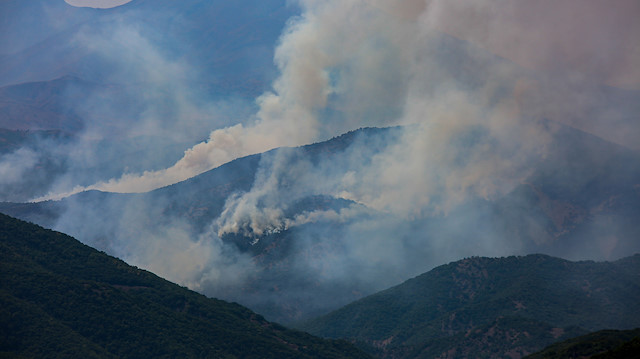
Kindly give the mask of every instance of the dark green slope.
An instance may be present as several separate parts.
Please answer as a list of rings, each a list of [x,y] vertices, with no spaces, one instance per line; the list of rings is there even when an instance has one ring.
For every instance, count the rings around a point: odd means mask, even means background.
[[[592,357],[594,359],[640,359],[640,336],[636,336],[635,338],[615,348],[604,353],[599,354]]]
[[[301,325],[302,329],[321,336],[355,340],[384,357],[405,358],[466,357],[500,357],[506,353],[519,357],[539,350],[555,341],[605,328],[629,329],[640,326],[640,308],[637,304],[640,297],[640,254],[613,262],[572,262],[543,255],[530,255],[525,257],[489,258],[470,258],[439,267],[400,285],[360,300],[327,315]]]
[[[579,358],[589,358],[591,357],[600,359],[611,358],[623,358],[627,359],[636,358],[640,358],[640,329],[633,330],[604,330],[569,339],[552,345],[539,352],[526,357],[528,359],[556,359]]]
[[[262,317],[237,304],[211,299],[176,285],[82,244],[70,237],[0,214],[0,357],[156,358],[160,357],[229,358],[355,358],[368,356],[344,341],[327,341],[265,321]]]

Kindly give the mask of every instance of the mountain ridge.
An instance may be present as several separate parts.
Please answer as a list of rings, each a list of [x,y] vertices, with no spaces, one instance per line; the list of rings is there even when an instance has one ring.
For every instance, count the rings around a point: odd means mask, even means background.
[[[640,160],[636,153],[583,132],[549,122],[547,126],[559,126],[554,155],[532,165],[538,172],[505,196],[494,201],[481,198],[461,206],[446,217],[438,216],[404,222],[402,234],[388,233],[394,241],[406,241],[407,248],[413,248],[415,240],[445,230],[440,239],[465,243],[474,238],[469,233],[448,230],[463,227],[468,219],[475,230],[473,235],[505,239],[505,243],[513,243],[517,254],[541,252],[571,259],[590,258],[596,248],[602,248],[599,259],[614,259],[639,250],[636,233],[640,234],[635,218],[639,215],[640,192],[634,186],[640,183],[638,171]],[[110,234],[119,229],[112,224],[122,223],[122,209],[141,208],[150,213],[137,226],[147,223],[153,227],[178,220],[184,223],[193,239],[213,229],[229,198],[249,192],[255,184],[257,171],[270,159],[283,156],[291,167],[300,163],[312,169],[317,163],[341,166],[335,176],[341,176],[351,168],[343,165],[343,156],[356,146],[357,166],[363,167],[379,152],[396,143],[406,127],[360,129],[327,141],[296,148],[284,148],[238,159],[187,180],[143,194],[117,194],[94,192],[78,194],[61,201],[23,204],[0,203],[0,211],[72,234],[97,248],[119,256],[127,256],[117,251],[124,246]],[[346,280],[341,284],[317,278],[323,272],[291,270],[299,258],[321,258],[340,255],[348,245],[348,223],[342,223],[337,217],[290,228],[281,225],[275,233],[263,236],[242,232],[225,234],[221,239],[258,264],[259,274],[230,293],[219,294],[249,306],[273,320],[292,322],[327,312],[358,298],[402,281],[410,276],[395,267],[398,272],[382,283],[379,278],[374,282],[365,284]],[[385,215],[360,204],[322,193],[311,192],[299,197],[282,196],[282,220],[294,220],[296,216],[319,211],[332,211],[337,216],[341,208],[351,208],[363,214],[351,220],[385,220]],[[416,265],[406,270],[414,275],[430,269],[424,258],[430,254],[422,245],[407,253]],[[289,292],[298,293],[301,287],[315,294],[289,300],[281,299]],[[288,193],[285,183],[295,183],[295,178],[281,178],[278,190]],[[565,131],[575,137],[570,146],[562,141]],[[81,224],[94,222],[97,217],[102,221],[94,227]],[[588,163],[576,165],[576,155]],[[261,298],[264,302],[249,302],[246,298]],[[567,181],[569,177],[580,181]],[[300,242],[310,245],[306,249]],[[328,293],[335,293],[321,300]]]
[[[433,358],[452,350],[460,357],[474,357],[473,352],[468,351],[474,336],[486,339],[496,334],[498,326],[506,338],[526,337],[529,342],[499,340],[483,348],[483,353],[495,353],[488,357],[499,357],[500,352],[512,351],[520,356],[529,354],[564,337],[606,328],[629,329],[640,326],[640,311],[633,302],[640,294],[640,253],[613,262],[569,261],[541,254],[519,257],[488,258],[473,257],[443,265],[394,287],[364,298],[317,319],[298,325],[302,329],[321,336],[347,339],[367,344],[372,352],[384,358]],[[533,328],[547,328],[545,332],[537,331]]]

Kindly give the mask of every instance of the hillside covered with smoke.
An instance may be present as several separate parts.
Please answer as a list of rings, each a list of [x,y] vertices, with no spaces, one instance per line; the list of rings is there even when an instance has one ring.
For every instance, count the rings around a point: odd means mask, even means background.
[[[236,300],[272,318],[287,322],[322,313],[447,262],[471,255],[496,256],[541,252],[570,259],[613,260],[640,250],[638,219],[640,212],[640,76],[636,64],[640,62],[639,5],[631,0],[609,2],[568,0],[522,3],[511,0],[458,1],[414,0],[245,1],[232,4],[200,1],[137,0],[109,9],[74,8],[61,1],[3,1],[1,13],[13,15],[2,23],[0,67],[0,120],[4,147],[0,161],[2,210],[76,236],[83,242],[208,295]],[[37,15],[41,22],[20,21]]]

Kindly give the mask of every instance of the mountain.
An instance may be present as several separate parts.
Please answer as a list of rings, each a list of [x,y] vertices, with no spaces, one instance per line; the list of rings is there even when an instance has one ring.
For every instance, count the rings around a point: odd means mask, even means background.
[[[366,128],[342,135],[331,140],[294,149],[283,149],[237,159],[215,169],[185,181],[147,193],[137,194],[118,194],[95,191],[84,192],[62,200],[33,203],[0,203],[2,212],[45,226],[71,232],[84,242],[107,252],[117,255],[118,241],[108,238],[104,229],[113,234],[119,230],[111,225],[122,222],[122,215],[127,209],[136,208],[135,223],[146,233],[145,225],[153,228],[168,223],[184,223],[189,229],[189,236],[195,240],[211,229],[211,224],[223,212],[227,198],[234,194],[250,191],[262,163],[284,151],[295,154],[292,160],[316,162],[336,160],[352,147],[364,143],[368,148],[361,153],[366,159],[392,143],[394,137],[400,135],[400,128]],[[240,302],[276,321],[285,322],[321,314],[359,298],[362,289],[356,283],[347,285],[328,281],[319,281],[317,277],[294,269],[299,256],[316,256],[340,250],[340,246],[324,242],[334,234],[326,232],[340,229],[340,225],[325,226],[326,222],[322,221],[263,235],[226,234],[221,239],[238,251],[251,257],[259,269],[244,282],[220,291],[205,293]],[[336,210],[358,205],[354,202],[320,194],[312,193],[301,197],[292,197],[286,215],[290,219],[310,211]],[[310,254],[307,248],[295,246],[301,236],[309,232],[314,232],[316,244]],[[72,211],[77,217],[68,223],[70,227],[62,228],[56,225],[70,217]],[[98,218],[104,225],[84,226]]]
[[[542,253],[574,259],[615,259],[640,251],[640,229],[636,220],[640,214],[640,156],[635,152],[575,129],[550,122],[543,122],[544,126],[555,127],[550,155],[531,165],[531,174],[511,191],[495,199],[479,198],[461,205],[446,216],[430,216],[391,223],[386,246],[401,254],[403,260],[383,269],[365,258],[360,264],[349,252],[369,234],[353,233],[353,228],[366,227],[370,221],[388,222],[390,216],[349,200],[318,191],[316,183],[308,183],[299,172],[276,174],[278,186],[271,189],[277,198],[276,208],[283,209],[278,223],[292,222],[313,213],[334,213],[334,217],[322,217],[296,226],[278,227],[269,233],[258,234],[247,230],[222,234],[221,239],[227,251],[250,259],[254,269],[244,280],[222,288],[193,279],[206,294],[240,302],[272,320],[288,323],[327,313],[361,297],[401,282],[446,261],[426,243],[434,240],[468,246],[477,238],[486,238],[489,242],[505,239],[505,243],[514,248],[510,254]],[[376,155],[397,144],[406,128],[365,128],[322,142],[297,148],[285,148],[238,159],[183,182],[142,194],[116,194],[93,191],[78,194],[62,200],[37,203],[0,203],[0,212],[72,234],[85,243],[120,257],[142,258],[146,253],[131,250],[131,232],[159,251],[174,247],[173,239],[163,237],[177,227],[187,232],[192,241],[185,243],[187,247],[202,237],[215,237],[220,218],[230,199],[249,192],[265,179],[260,177],[274,159],[284,158],[284,168],[303,168],[308,172],[320,168],[338,178],[363,169]],[[368,273],[363,277],[350,278],[333,269],[347,267],[352,273]],[[337,216],[342,211],[360,213],[354,217]],[[461,254],[475,254],[473,248]],[[139,265],[153,266],[157,261]],[[166,276],[176,275],[167,270]]]
[[[383,358],[455,358],[502,357],[506,354],[516,358],[532,353],[556,341],[604,328],[630,329],[640,326],[640,313],[636,300],[640,295],[640,253],[614,262],[570,261],[543,255],[529,255],[522,257],[490,258],[474,257],[444,265],[394,287],[357,301],[329,314],[298,326],[314,334],[330,338],[343,338],[360,343]]]
[[[325,141],[292,149],[288,148],[277,149],[264,153],[239,158],[197,176],[175,184],[145,193],[137,194],[123,194],[95,191],[84,192],[56,201],[33,202],[25,203],[0,202],[0,210],[7,214],[48,227],[54,226],[59,217],[68,207],[87,204],[97,201],[102,202],[105,207],[126,206],[128,202],[144,202],[153,207],[159,207],[164,215],[187,220],[195,227],[197,232],[201,231],[223,211],[226,199],[233,193],[249,191],[254,183],[256,174],[261,166],[261,161],[266,160],[284,151],[290,151],[296,155],[291,158],[292,162],[302,161],[320,162],[337,160],[353,147],[359,147],[364,143],[367,147],[362,154],[363,158],[368,158],[373,156],[394,143],[401,134],[401,127],[389,128],[362,128]],[[0,136],[5,132],[8,139],[26,132],[0,130]],[[303,211],[306,204],[314,206],[307,201],[299,202],[297,212]],[[52,209],[46,217],[38,215],[45,209]],[[14,140],[18,145],[26,141]],[[113,214],[107,210],[103,215]],[[30,217],[33,212],[37,217]],[[13,145],[12,149],[20,147]]]
[[[68,357],[115,358],[184,357],[265,358],[363,358],[368,357],[345,342],[323,340],[266,321],[259,315],[237,304],[207,298],[82,244],[68,236],[0,214],[0,249],[2,276],[0,282],[0,352],[2,356],[21,357]]]
[[[444,17],[428,15],[448,7],[424,7],[417,3],[321,2],[269,1],[138,0],[107,10],[74,8],[59,0],[4,0],[0,7],[0,122],[0,188],[0,211],[73,235],[82,242],[204,294],[241,303],[273,320],[288,323],[318,316],[448,262],[473,255],[498,256],[543,253],[569,259],[615,260],[640,250],[640,158],[637,141],[640,92],[608,87],[607,75],[584,70],[540,72],[506,58],[456,32],[423,23]],[[297,148],[282,148],[236,160],[188,180],[147,193],[121,194],[87,191],[56,202],[26,203],[34,198],[56,198],[81,188],[103,188],[104,181],[144,182],[145,186],[128,186],[124,191],[158,187],[158,177],[185,178],[237,153],[251,153],[280,144],[320,141],[335,136],[332,140]],[[361,126],[382,126],[415,122],[414,126],[391,129],[364,129],[339,135]],[[552,56],[535,40],[531,52]],[[506,319],[493,324],[503,333],[512,324]],[[532,331],[542,326],[530,321],[521,323]],[[452,15],[460,23],[478,23]]]
[[[579,357],[599,359],[630,358],[636,358],[640,356],[640,329],[633,330],[604,330],[569,339],[552,345],[537,353],[527,356],[526,359],[551,359],[574,358]]]
[[[505,228],[505,235],[517,238],[531,238],[525,253],[542,252],[573,259],[592,258],[593,248],[598,246],[605,255],[599,259],[619,258],[639,251],[637,238],[640,234],[640,228],[634,224],[632,219],[640,215],[640,153],[585,132],[566,126],[558,126],[552,122],[546,122],[547,126],[555,126],[553,138],[550,144],[550,155],[532,164],[532,173],[508,194],[491,204],[493,215]]]

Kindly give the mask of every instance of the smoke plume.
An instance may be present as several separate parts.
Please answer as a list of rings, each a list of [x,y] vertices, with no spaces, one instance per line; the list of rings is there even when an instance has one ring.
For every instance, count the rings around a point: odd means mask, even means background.
[[[300,14],[289,20],[273,55],[278,74],[270,89],[250,103],[209,102],[189,86],[199,71],[155,46],[144,30],[119,18],[117,30],[108,34],[88,32],[76,40],[115,65],[111,78],[140,78],[146,92],[134,96],[145,104],[127,132],[171,138],[174,144],[193,140],[181,158],[174,158],[169,165],[138,171],[121,171],[110,178],[80,184],[65,176],[43,200],[60,198],[88,190],[128,193],[152,191],[128,202],[99,206],[100,226],[93,227],[87,208],[71,205],[56,227],[118,256],[210,295],[223,296],[263,309],[279,301],[308,304],[307,312],[277,318],[285,321],[334,308],[352,299],[398,282],[438,265],[464,256],[521,254],[554,245],[551,235],[535,223],[535,215],[526,201],[532,177],[542,165],[554,169],[579,161],[559,150],[575,146],[569,136],[561,147],[557,141],[566,125],[636,150],[640,132],[638,98],[640,42],[637,1],[625,0],[610,2],[567,0],[526,3],[510,0],[485,0],[472,3],[460,0],[299,0]],[[278,148],[261,156],[250,186],[227,193],[220,210],[200,230],[186,217],[171,217],[168,199],[146,202],[159,188],[183,181],[237,159]],[[378,135],[362,134],[340,150],[326,153],[289,148],[327,139],[363,127],[398,127]],[[588,248],[562,248],[551,254],[598,259],[616,255],[610,244],[612,236]],[[554,174],[568,188],[587,188],[570,171]],[[252,257],[250,248],[279,248],[286,254],[274,251]],[[104,132],[102,126],[84,132],[87,141]],[[603,220],[597,224],[611,230],[616,222]],[[295,275],[289,287],[276,279]],[[280,265],[262,265],[271,254]],[[243,115],[230,119],[225,114],[237,109]],[[206,139],[194,145],[196,133],[203,133]],[[561,206],[549,201],[549,213]],[[245,297],[249,287],[259,294]],[[249,250],[240,250],[246,238]],[[212,211],[213,203],[200,209]]]

